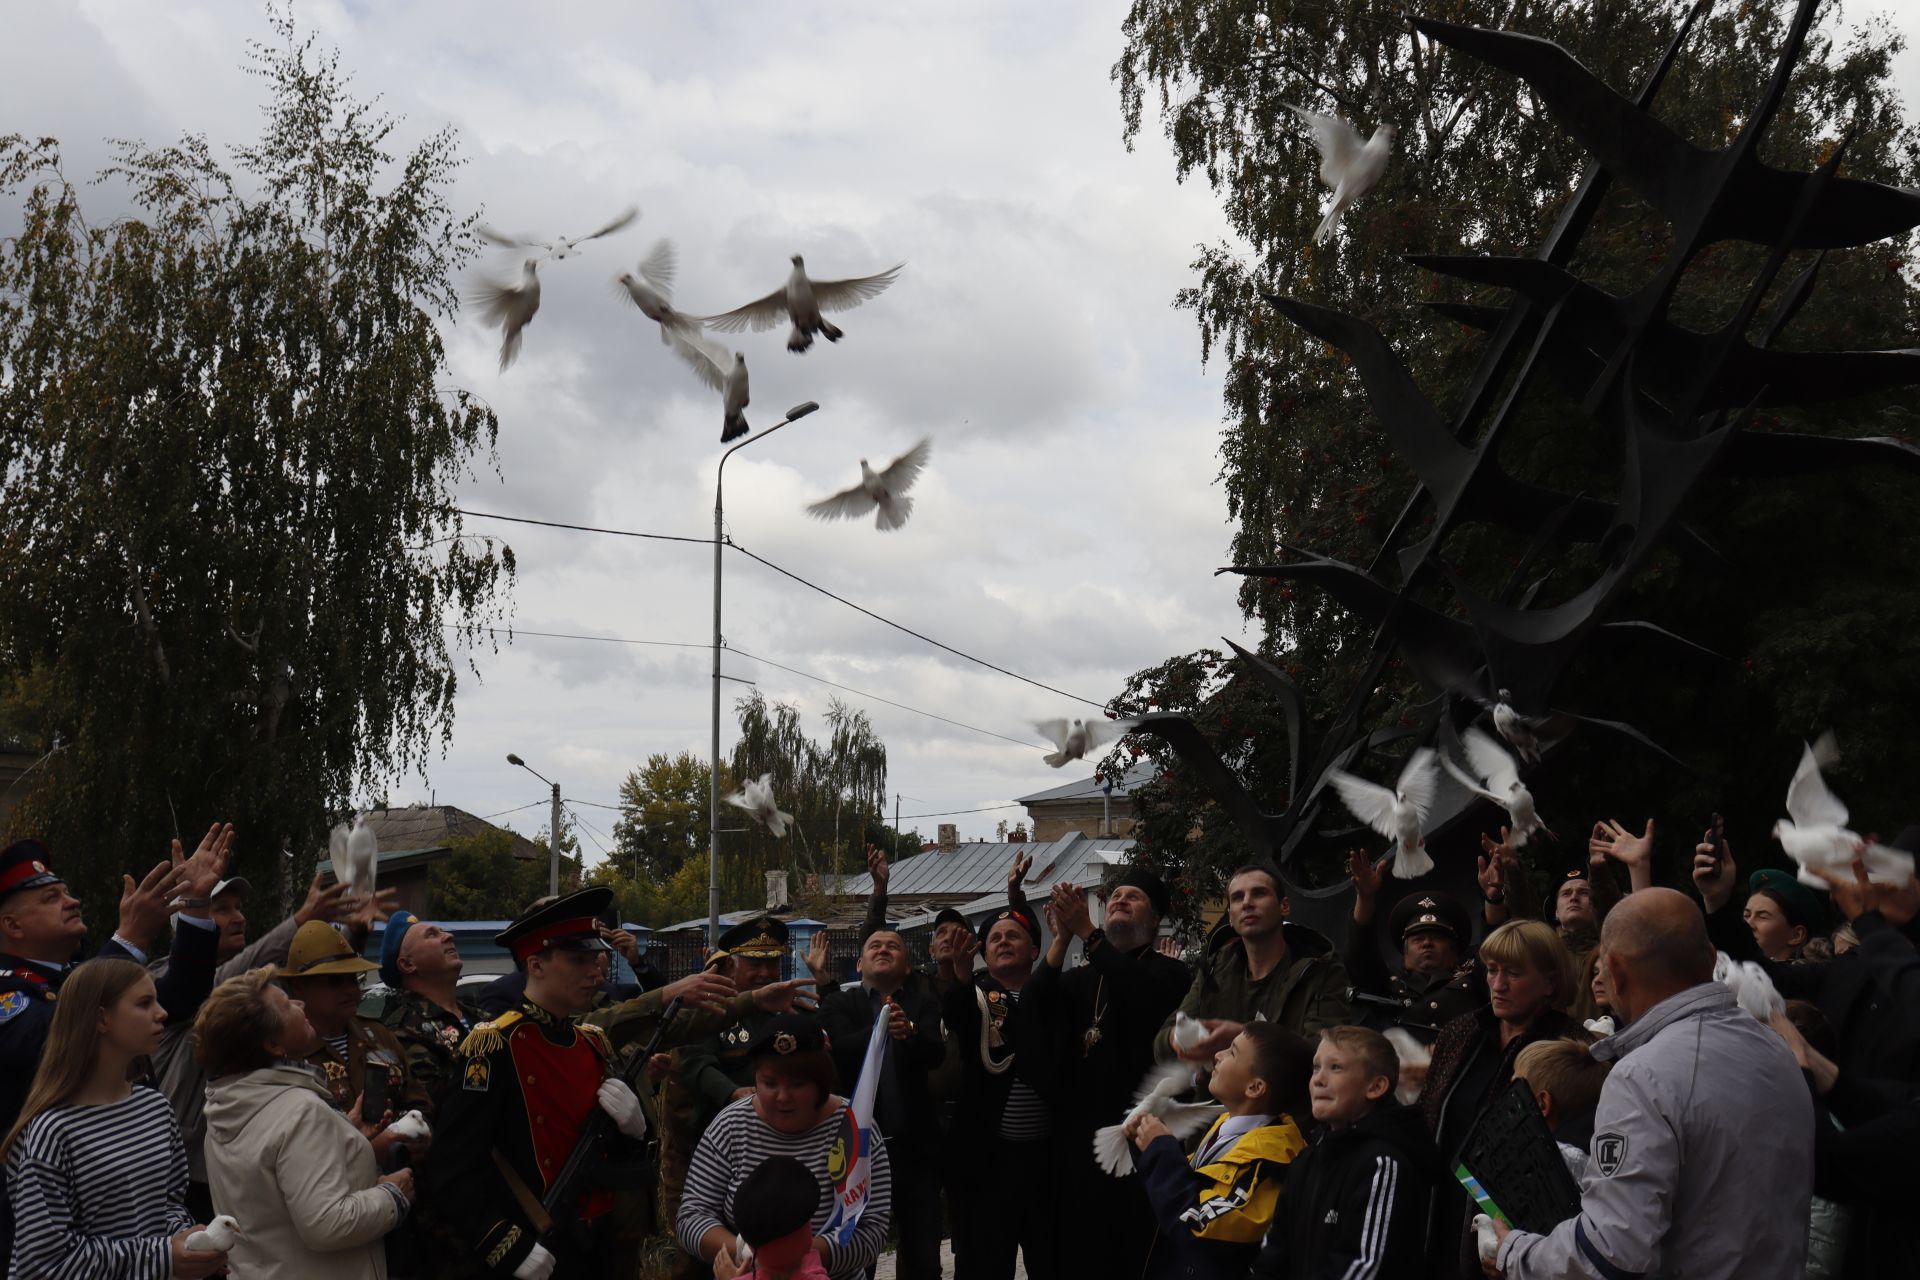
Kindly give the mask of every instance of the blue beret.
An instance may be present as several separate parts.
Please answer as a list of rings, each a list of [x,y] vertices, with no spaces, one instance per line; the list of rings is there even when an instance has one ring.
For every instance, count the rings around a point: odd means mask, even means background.
[[[379,972],[382,980],[388,987],[397,989],[401,987],[401,975],[396,965],[406,932],[419,921],[412,913],[404,909],[394,911],[386,923],[381,947]]]

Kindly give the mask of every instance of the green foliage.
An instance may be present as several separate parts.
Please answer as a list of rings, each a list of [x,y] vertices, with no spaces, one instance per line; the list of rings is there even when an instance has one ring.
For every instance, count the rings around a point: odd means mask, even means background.
[[[1221,480],[1236,528],[1230,555],[1237,565],[1273,563],[1294,546],[1359,564],[1398,587],[1397,549],[1429,532],[1431,511],[1416,507],[1396,548],[1382,541],[1414,490],[1342,356],[1274,312],[1263,294],[1285,295],[1354,312],[1382,330],[1437,407],[1452,412],[1486,339],[1423,306],[1436,300],[1500,306],[1504,294],[1467,289],[1404,263],[1406,253],[1531,253],[1560,211],[1588,159],[1517,79],[1414,36],[1391,0],[1135,0],[1114,74],[1129,139],[1158,105],[1181,177],[1204,176],[1249,252],[1225,243],[1203,247],[1177,304],[1196,313],[1203,357],[1225,366]],[[1606,667],[1582,662],[1561,688],[1561,705],[1638,724],[1703,770],[1688,779],[1591,734],[1552,765],[1541,803],[1575,843],[1593,817],[1659,814],[1675,835],[1722,810],[1752,855],[1777,809],[1801,738],[1833,723],[1853,745],[1839,782],[1868,824],[1894,829],[1908,819],[1913,752],[1902,712],[1920,692],[1920,656],[1900,640],[1920,617],[1919,526],[1899,518],[1913,499],[1904,477],[1860,473],[1727,483],[1685,516],[1726,558],[1717,566],[1664,557],[1640,577],[1620,616],[1650,618],[1728,656],[1725,664],[1679,664],[1658,648]],[[1882,22],[1844,33],[1830,14],[1811,40],[1762,153],[1781,168],[1812,169],[1849,133],[1844,173],[1907,186],[1920,170],[1920,149],[1890,80],[1900,39]],[[1265,652],[1303,684],[1316,736],[1347,725],[1409,724],[1430,697],[1394,660],[1376,687],[1355,689],[1373,653],[1373,630],[1309,587],[1249,576],[1239,588],[1243,613],[1266,630]],[[1767,80],[1792,4],[1725,5],[1698,26],[1654,109],[1700,146],[1724,145]],[[1286,807],[1288,750],[1277,707],[1209,649],[1135,673],[1121,706],[1191,711],[1269,810]],[[1556,5],[1454,0],[1417,9],[1448,21],[1515,28],[1557,41],[1618,89],[1636,93],[1691,0],[1598,0]],[[1818,289],[1783,341],[1802,350],[1911,346],[1919,296],[1904,244],[1829,253]],[[1619,442],[1589,431],[1561,390],[1539,377],[1499,451],[1502,468],[1521,478],[1606,500],[1619,491]],[[1141,792],[1147,855],[1208,889],[1247,852],[1237,834],[1168,754],[1152,746],[1164,776]],[[1399,129],[1392,165],[1325,246],[1311,240],[1328,194],[1317,182],[1318,155],[1287,103]],[[1668,225],[1627,193],[1610,194],[1572,265],[1585,279],[1619,294],[1637,289],[1671,242]],[[1764,255],[1755,247],[1720,243],[1692,261],[1673,318],[1696,328],[1724,323]],[[1755,429],[1913,437],[1917,405],[1909,393],[1762,414]],[[1440,555],[1482,594],[1498,593],[1526,543],[1507,532],[1471,525],[1450,533]],[[1599,569],[1586,552],[1549,559],[1543,607],[1575,595]],[[1426,588],[1421,602],[1458,616],[1450,590]],[[1334,864],[1308,862],[1306,880],[1337,876]],[[1782,282],[1812,261],[1794,254]]]
[[[821,872],[863,872],[865,844],[876,843],[897,857],[921,850],[919,834],[900,835],[880,821],[886,793],[886,751],[865,715],[832,701],[826,716],[829,734],[825,742],[808,737],[793,706],[766,701],[757,691],[736,704],[740,736],[719,780],[722,798],[739,788],[736,780],[770,774],[778,805],[795,817],[786,836],[777,840],[732,806],[723,806],[719,876],[722,912],[764,903],[767,870],[788,870],[791,898],[797,905],[812,898]],[[657,927],[706,914],[709,871],[709,764],[684,751],[673,757],[657,752],[623,781],[620,792],[621,816],[612,829],[616,847],[588,879],[613,887],[624,918]]]
[[[261,135],[223,164],[203,136],[160,148],[124,141],[102,179],[126,190],[131,216],[90,221],[50,139],[0,138],[0,192],[22,193],[20,234],[0,244],[0,609],[0,687],[6,719],[41,750],[60,743],[12,823],[49,841],[100,924],[109,921],[122,864],[221,817],[240,829],[240,867],[272,901],[295,863],[305,865],[349,795],[423,761],[450,734],[457,681],[447,632],[477,644],[500,612],[514,570],[511,549],[465,533],[453,506],[455,485],[496,439],[492,410],[450,384],[438,325],[456,309],[455,274],[474,250],[469,227],[446,203],[459,152],[452,132],[442,129],[398,157],[387,149],[394,123],[353,97],[337,64],[277,16],[274,46],[253,45],[252,64],[267,92]]]
[[[452,854],[431,867],[431,900],[437,917],[450,920],[513,919],[531,902],[548,892],[549,863],[544,855],[536,860],[513,857],[514,834],[501,829],[491,828],[473,836],[452,838],[447,842]],[[562,892],[578,887],[578,874],[570,860],[561,859]]]

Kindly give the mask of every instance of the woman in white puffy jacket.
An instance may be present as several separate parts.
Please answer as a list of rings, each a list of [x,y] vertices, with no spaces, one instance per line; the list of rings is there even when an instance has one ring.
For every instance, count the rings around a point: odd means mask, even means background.
[[[273,969],[256,969],[217,988],[198,1012],[193,1047],[207,1074],[206,1161],[214,1209],[237,1220],[240,1237],[228,1256],[234,1280],[386,1280],[383,1238],[403,1221],[410,1208],[414,1190],[409,1170],[381,1177],[371,1145],[355,1125],[335,1109],[318,1075],[300,1060],[316,1039],[301,1005],[273,983]]]

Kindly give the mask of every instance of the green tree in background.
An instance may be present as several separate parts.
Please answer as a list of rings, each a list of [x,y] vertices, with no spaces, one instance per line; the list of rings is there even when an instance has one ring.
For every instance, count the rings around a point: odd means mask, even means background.
[[[1450,411],[1486,340],[1425,302],[1505,303],[1504,293],[1472,290],[1406,264],[1406,253],[1531,253],[1567,199],[1588,159],[1516,78],[1413,35],[1396,0],[1134,0],[1114,72],[1128,139],[1158,106],[1181,178],[1204,177],[1242,243],[1203,246],[1176,304],[1195,313],[1203,356],[1225,374],[1221,478],[1235,530],[1229,556],[1239,566],[1274,562],[1293,546],[1362,565],[1396,588],[1399,568],[1381,539],[1415,489],[1341,356],[1273,310],[1266,293],[1348,310],[1381,329],[1435,405]],[[1905,711],[1920,694],[1920,653],[1902,639],[1920,625],[1919,536],[1906,477],[1864,471],[1722,484],[1685,517],[1725,559],[1715,566],[1666,556],[1640,577],[1622,616],[1652,619],[1726,656],[1725,663],[1683,664],[1657,648],[1614,666],[1577,665],[1560,704],[1638,724],[1701,770],[1691,777],[1594,735],[1568,745],[1539,787],[1545,812],[1576,837],[1596,816],[1661,817],[1671,834],[1660,848],[1674,876],[1690,851],[1684,829],[1724,811],[1747,863],[1761,855],[1802,738],[1837,724],[1847,752],[1835,784],[1883,831],[1909,822],[1915,753]],[[1809,42],[1763,153],[1780,168],[1810,170],[1849,134],[1844,173],[1909,186],[1920,169],[1920,147],[1890,78],[1901,40],[1882,19],[1848,32],[1830,10]],[[1269,810],[1286,807],[1288,752],[1279,710],[1220,652],[1202,649],[1134,674],[1120,706],[1188,711]],[[1723,146],[1771,73],[1792,3],[1724,4],[1698,24],[1654,112],[1700,146]],[[1616,88],[1635,93],[1692,0],[1597,0],[1544,6],[1516,0],[1451,0],[1414,9],[1449,21],[1515,29],[1557,41]],[[1344,707],[1371,652],[1374,630],[1311,588],[1252,577],[1240,581],[1242,612],[1265,632],[1262,651],[1301,681],[1317,733]],[[1827,254],[1819,286],[1784,338],[1805,350],[1912,346],[1920,306],[1908,245],[1880,245]],[[1108,760],[1115,768],[1145,748],[1162,770],[1139,794],[1147,853],[1204,893],[1247,853],[1237,833],[1170,753],[1134,739]],[[1522,479],[1609,500],[1620,484],[1620,442],[1581,430],[1577,407],[1543,378],[1499,450],[1502,468]],[[1329,194],[1317,182],[1318,155],[1288,103],[1399,131],[1387,175],[1322,246],[1312,237]],[[1668,225],[1629,194],[1615,189],[1583,240],[1572,269],[1616,294],[1634,291],[1671,242]],[[1920,424],[1911,391],[1763,413],[1753,429],[1913,438]],[[1696,329],[1722,324],[1765,254],[1760,247],[1718,243],[1692,261],[1673,318]],[[1484,595],[1496,594],[1527,542],[1507,532],[1472,525],[1452,532],[1440,554]],[[1396,662],[1366,704],[1368,725],[1410,724],[1430,697]],[[1593,578],[1598,562],[1580,550],[1551,561],[1541,605],[1557,604]],[[1421,602],[1459,616],[1449,590],[1432,590]],[[1402,545],[1424,535],[1429,512],[1417,512]],[[1813,260],[1796,254],[1779,277],[1783,283]],[[1310,881],[1339,874],[1329,863],[1304,868]]]
[[[0,243],[0,619],[0,708],[9,727],[48,755],[11,828],[47,839],[98,926],[111,923],[119,872],[215,818],[234,820],[241,834],[236,863],[268,900],[282,899],[289,871],[301,885],[345,798],[425,759],[451,732],[457,677],[449,639],[478,644],[501,612],[515,562],[508,547],[464,533],[453,489],[494,446],[493,412],[452,385],[438,325],[455,313],[455,275],[474,250],[469,225],[446,201],[460,154],[451,130],[436,131],[400,156],[388,149],[394,124],[351,95],[339,64],[276,15],[274,43],[250,51],[266,95],[262,133],[223,162],[203,136],[160,147],[124,141],[102,181],[124,192],[129,211],[88,215],[51,139],[0,138],[0,192],[21,196],[18,234]]]
[[[471,836],[449,839],[450,857],[431,866],[431,899],[436,917],[450,920],[513,919],[531,902],[547,893],[549,869],[543,840],[541,858],[516,858],[512,853],[515,837],[511,831],[493,828]],[[579,875],[570,859],[563,858],[560,870],[563,892],[579,886]]]

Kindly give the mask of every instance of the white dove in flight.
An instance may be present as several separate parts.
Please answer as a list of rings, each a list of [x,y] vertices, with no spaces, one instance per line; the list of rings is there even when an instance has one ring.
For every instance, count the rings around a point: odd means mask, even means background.
[[[861,482],[805,507],[808,514],[821,520],[858,519],[877,508],[876,527],[884,532],[902,528],[911,512],[914,500],[906,495],[930,456],[931,439],[923,439],[909,451],[897,457],[881,471],[874,472],[863,457],[860,461]]]
[[[697,321],[674,308],[671,302],[672,287],[677,270],[677,257],[673,244],[664,238],[656,242],[638,267],[638,273],[624,272],[616,279],[625,294],[642,313],[660,326],[662,344],[669,342],[669,330],[673,328],[696,330],[700,327]]]
[[[1790,785],[1785,804],[1790,817],[1776,822],[1772,834],[1799,866],[1798,879],[1824,892],[1832,886],[1812,872],[1815,867],[1843,873],[1857,856],[1864,862],[1870,881],[1901,885],[1914,876],[1914,858],[1908,853],[1865,840],[1846,826],[1849,816],[1847,808],[1828,787],[1820,771],[1838,760],[1838,749],[1831,731],[1803,749],[1803,754]]]
[[[747,434],[750,429],[743,413],[749,402],[749,376],[744,353],[735,352],[730,355],[725,347],[709,338],[695,327],[685,328],[662,328],[670,346],[707,385],[720,393],[723,399],[723,428],[720,440],[725,443]]]
[[[1319,178],[1333,193],[1333,200],[1314,236],[1315,243],[1325,243],[1347,208],[1375,185],[1384,173],[1396,130],[1390,125],[1381,124],[1370,139],[1363,141],[1355,128],[1346,121],[1289,105],[1290,109],[1308,124],[1315,144],[1321,155]]]
[[[1105,720],[1062,719],[1035,722],[1034,728],[1041,735],[1054,743],[1056,750],[1043,756],[1043,761],[1055,769],[1060,768],[1070,761],[1084,758],[1089,752],[1116,740],[1132,730],[1137,721],[1129,719]]]
[[[1155,1066],[1143,1080],[1134,1105],[1120,1123],[1098,1129],[1093,1138],[1093,1153],[1097,1164],[1107,1173],[1116,1177],[1124,1177],[1132,1170],[1128,1155],[1129,1143],[1123,1132],[1126,1124],[1137,1116],[1148,1115],[1157,1117],[1177,1139],[1183,1141],[1202,1130],[1222,1112],[1222,1106],[1209,1103],[1183,1103],[1175,1100],[1192,1085],[1192,1074],[1188,1063],[1172,1062]]]
[[[1433,869],[1433,860],[1424,850],[1423,826],[1431,807],[1438,780],[1435,751],[1422,747],[1411,752],[1392,790],[1339,769],[1328,772],[1328,780],[1348,809],[1376,832],[1395,841],[1395,855],[1390,869],[1393,876],[1412,879]]]
[[[746,811],[776,838],[784,836],[793,816],[777,809],[771,784],[772,773],[764,773],[756,780],[747,781],[741,790],[726,797],[726,802]]]
[[[1732,991],[1738,1006],[1763,1023],[1769,1022],[1772,1014],[1784,1012],[1784,1001],[1764,968],[1752,961],[1735,961],[1725,952],[1717,951],[1713,977]]]
[[[1537,721],[1518,712],[1512,705],[1510,690],[1502,688],[1497,691],[1497,699],[1493,706],[1492,717],[1496,730],[1515,750],[1523,763],[1534,763],[1540,759],[1542,744],[1535,730]]]
[[[508,280],[491,276],[480,276],[468,293],[468,303],[476,308],[484,325],[501,327],[503,337],[498,368],[504,373],[515,361],[520,351],[523,331],[531,322],[540,305],[540,288],[535,259],[526,259],[518,280]]]
[[[1442,753],[1440,763],[1468,790],[1505,808],[1509,815],[1510,841],[1514,848],[1521,848],[1536,830],[1551,833],[1538,816],[1533,796],[1520,779],[1514,757],[1488,734],[1476,728],[1470,728],[1461,736],[1472,771],[1471,776]]]
[[[478,224],[475,229],[480,236],[499,246],[513,249],[536,248],[544,250],[547,258],[561,260],[575,255],[580,244],[623,230],[639,217],[640,211],[637,206],[630,206],[612,221],[593,232],[575,237],[557,237],[549,241],[523,235],[517,236],[502,233],[485,224]]]
[[[785,284],[766,296],[722,314],[701,319],[718,332],[763,331],[777,327],[785,319],[792,321],[787,350],[801,354],[812,346],[816,332],[836,343],[843,335],[843,331],[823,318],[822,312],[847,311],[884,291],[894,280],[904,263],[871,276],[831,281],[818,281],[808,278],[801,254],[792,255],[793,270]]]
[[[364,815],[357,815],[352,824],[342,823],[335,826],[330,833],[329,847],[330,861],[337,883],[348,885],[355,896],[365,898],[374,892],[377,866],[378,844],[372,829],[366,826]]]
[[[222,1214],[216,1217],[203,1228],[190,1234],[184,1242],[184,1247],[189,1250],[229,1252],[242,1234],[234,1217]]]

